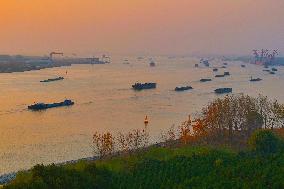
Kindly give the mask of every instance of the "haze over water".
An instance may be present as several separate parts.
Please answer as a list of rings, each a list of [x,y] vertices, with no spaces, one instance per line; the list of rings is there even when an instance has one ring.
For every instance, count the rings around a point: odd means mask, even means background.
[[[0,0],[0,21],[1,25],[0,36],[0,53],[15,54],[46,54],[52,51],[62,51],[66,54],[77,53],[75,54],[91,55],[95,52],[125,53],[168,54],[250,54],[252,49],[278,49],[282,54],[284,50],[283,20],[284,0],[278,0],[118,0],[10,0]]]
[[[144,115],[148,115],[150,120],[149,129],[154,143],[160,136],[160,132],[167,129],[173,124],[177,125],[187,119],[188,114],[195,114],[209,101],[217,97],[212,91],[217,87],[232,87],[234,93],[243,93],[256,96],[260,93],[278,101],[284,104],[284,90],[283,86],[284,68],[280,67],[275,76],[262,71],[262,66],[249,65],[245,68],[240,68],[241,62],[230,62],[227,69],[219,69],[219,74],[226,70],[231,72],[232,76],[224,78],[214,78],[213,68],[194,68],[194,64],[200,61],[193,58],[180,58],[170,59],[166,57],[153,57],[157,63],[156,67],[149,67],[149,58],[139,61],[134,57],[125,57],[117,56],[112,59],[112,64],[98,65],[78,65],[19,73],[0,74],[0,124],[1,139],[0,144],[0,174],[28,168],[38,163],[52,163],[92,156],[92,150],[91,146],[92,134],[96,131],[126,132],[132,129],[143,128]],[[45,111],[35,112],[27,110],[27,106],[36,102],[43,102],[47,103],[63,101],[66,97],[75,101],[75,105],[71,107],[64,107],[49,109]],[[136,81],[145,82],[158,82],[157,89],[142,91],[138,92],[131,89],[131,85]],[[57,76],[64,76],[65,80],[49,83],[40,83],[41,80]],[[190,91],[180,92],[175,92],[174,88],[179,85],[191,85],[194,89]],[[250,76],[263,78],[263,81],[254,83],[249,82]],[[213,82],[200,83],[199,78],[213,78]],[[223,61],[213,61],[212,65],[221,66]],[[125,58],[129,59],[130,65],[122,63]]]

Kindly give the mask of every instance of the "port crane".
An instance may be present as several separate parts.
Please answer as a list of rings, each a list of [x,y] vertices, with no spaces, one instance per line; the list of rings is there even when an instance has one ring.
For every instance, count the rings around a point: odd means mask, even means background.
[[[59,55],[63,56],[64,54],[61,52],[52,52],[49,54],[49,58],[53,63],[53,55]]]
[[[255,59],[254,64],[267,65],[268,65],[272,64],[275,58],[278,54],[277,50],[273,50],[272,52],[266,49],[261,49],[260,51],[257,50],[253,50],[253,54]]]

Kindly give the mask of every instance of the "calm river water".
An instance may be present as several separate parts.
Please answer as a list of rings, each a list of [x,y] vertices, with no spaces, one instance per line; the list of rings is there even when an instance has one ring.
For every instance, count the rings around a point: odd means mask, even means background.
[[[241,62],[230,62],[226,70],[231,72],[232,76],[224,78],[215,78],[212,69],[203,67],[195,68],[194,64],[200,62],[196,58],[180,58],[170,59],[166,57],[154,57],[157,67],[150,67],[148,58],[139,61],[134,57],[114,57],[111,64],[101,65],[74,65],[70,67],[54,68],[20,73],[0,74],[0,174],[28,168],[38,163],[48,164],[54,162],[60,162],[92,156],[92,150],[91,146],[92,134],[96,131],[124,132],[137,128],[142,128],[145,115],[148,115],[150,121],[149,128],[153,140],[159,137],[161,131],[167,129],[173,124],[178,124],[187,119],[188,114],[192,114],[197,112],[212,99],[217,98],[213,91],[217,87],[232,87],[234,93],[243,93],[251,95],[263,94],[284,103],[284,67],[280,67],[276,75],[271,75],[262,71],[262,67],[248,64],[246,68],[240,68]],[[48,103],[61,101],[68,97],[76,102],[72,107],[55,108],[39,112],[34,112],[27,110],[27,105],[37,102],[44,102]],[[146,82],[158,82],[157,89],[137,92],[131,89],[131,85],[137,81]],[[185,92],[176,92],[172,90],[178,85],[190,85],[195,89]],[[40,80],[64,75],[65,80],[47,83],[39,83]],[[249,83],[250,76],[261,77],[264,81],[253,83]],[[200,83],[199,79],[208,77],[213,78],[213,82]],[[222,61],[213,61],[212,65],[221,67]],[[129,64],[122,64],[125,58],[129,59]],[[220,74],[226,69],[219,69]]]

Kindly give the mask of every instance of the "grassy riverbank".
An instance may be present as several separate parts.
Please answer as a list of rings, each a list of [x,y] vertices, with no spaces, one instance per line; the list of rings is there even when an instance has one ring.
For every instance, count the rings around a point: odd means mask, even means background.
[[[151,188],[252,188],[284,188],[284,144],[281,138],[269,130],[262,130],[253,135],[249,140],[249,145],[246,150],[238,151],[232,150],[228,148],[217,147],[184,145],[173,147],[151,147],[146,150],[140,151],[133,153],[95,161],[82,161],[75,164],[70,164],[59,166],[51,165],[47,166],[39,165],[35,166],[31,171],[24,173],[20,173],[15,180],[4,188],[8,189],[27,188],[53,188],[51,189],[67,188],[71,189],[80,188],[86,189],[91,188]]]

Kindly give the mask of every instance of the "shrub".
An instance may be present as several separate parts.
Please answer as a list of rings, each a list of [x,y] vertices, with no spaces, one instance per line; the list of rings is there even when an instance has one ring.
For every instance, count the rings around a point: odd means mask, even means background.
[[[100,158],[102,158],[113,153],[114,149],[114,139],[113,135],[109,132],[103,133],[102,134],[97,132],[93,135],[93,146],[95,154],[99,155]]]
[[[108,159],[94,162],[77,165],[71,165],[57,166],[53,165],[45,166],[39,165],[35,167],[31,171],[20,177],[17,176],[16,180],[9,184],[4,186],[5,189],[105,189],[158,189],[177,188],[181,189],[192,188],[198,189],[205,188],[217,189],[222,188],[230,188],[234,189],[247,188],[284,188],[284,158],[283,153],[279,153],[263,157],[246,152],[238,153],[232,152],[222,148],[214,149],[195,146],[197,147],[161,148],[153,147],[150,152],[136,154],[136,155],[118,157],[112,160]],[[121,168],[117,169],[118,165]]]
[[[248,142],[249,146],[251,150],[257,153],[264,154],[268,154],[275,153],[279,151],[281,147],[281,140],[270,130],[258,130],[253,133]]]

